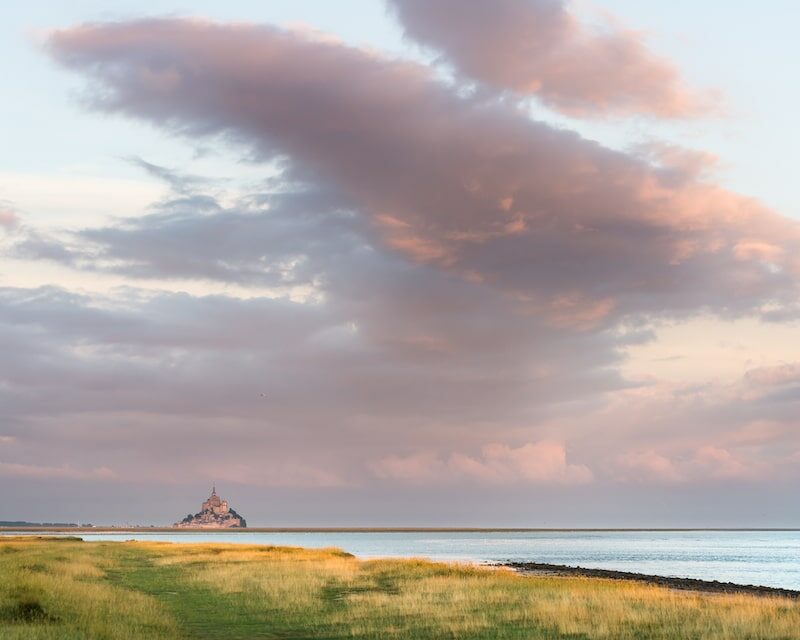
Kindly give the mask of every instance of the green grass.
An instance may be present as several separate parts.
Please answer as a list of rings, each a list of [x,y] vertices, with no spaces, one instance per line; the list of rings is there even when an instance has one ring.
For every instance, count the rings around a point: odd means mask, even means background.
[[[0,639],[6,639],[241,638],[373,639],[396,638],[579,639],[800,638],[800,605],[787,599],[680,592],[637,583],[587,578],[521,577],[504,570],[497,571],[416,560],[360,561],[341,551],[234,545],[182,545],[136,542],[93,543],[17,538],[0,540]]]

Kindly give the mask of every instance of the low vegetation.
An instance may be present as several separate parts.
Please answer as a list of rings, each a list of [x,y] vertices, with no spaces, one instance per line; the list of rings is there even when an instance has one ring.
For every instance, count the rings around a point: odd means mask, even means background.
[[[217,544],[180,544],[133,542],[88,543],[75,540],[0,538],[0,639],[20,639],[227,638],[360,638],[365,639],[404,638],[571,639],[800,638],[800,604],[785,599],[672,591],[661,587],[593,578],[521,577],[504,570],[492,570],[411,560],[360,561],[342,551]]]

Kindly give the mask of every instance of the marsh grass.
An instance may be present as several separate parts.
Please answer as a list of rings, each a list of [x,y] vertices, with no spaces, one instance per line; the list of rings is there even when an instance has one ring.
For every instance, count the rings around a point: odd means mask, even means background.
[[[359,560],[339,550],[310,550],[266,546],[147,543],[69,543],[18,539],[0,543],[0,637],[7,638],[413,638],[575,639],[800,638],[800,605],[787,599],[680,592],[638,583],[579,577],[520,577],[510,572],[416,560]]]
[[[106,568],[114,561],[107,557],[102,547],[69,540],[3,539],[0,543],[0,636],[1,640],[32,639],[60,640],[106,638],[151,638],[155,639],[180,637],[179,629],[160,603],[141,594],[114,587],[106,578]]]

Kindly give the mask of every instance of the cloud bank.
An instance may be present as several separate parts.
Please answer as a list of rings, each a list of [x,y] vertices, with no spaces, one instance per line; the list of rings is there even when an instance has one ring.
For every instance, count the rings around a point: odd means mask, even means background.
[[[89,482],[95,469],[108,469],[119,484],[149,482],[170,486],[208,480],[210,458],[218,479],[242,486],[348,492],[421,487],[453,492],[461,486],[522,496],[531,491],[612,493],[634,485],[709,486],[730,482],[764,483],[770,467],[789,479],[800,444],[792,428],[797,405],[794,368],[753,370],[732,387],[689,388],[654,380],[627,380],[619,372],[627,347],[653,338],[653,324],[710,313],[722,319],[745,315],[785,321],[797,315],[800,231],[797,223],[708,180],[709,155],[658,145],[623,154],[531,117],[514,102],[463,91],[426,65],[389,58],[304,31],[202,20],[162,19],[81,25],[53,32],[47,49],[57,62],[86,77],[89,107],[139,120],[186,138],[220,140],[248,161],[281,168],[280,175],[233,197],[221,196],[225,184],[134,157],[133,162],[170,186],[170,195],[139,215],[90,228],[40,229],[9,216],[6,256],[20,262],[53,264],[74,274],[124,277],[127,286],[99,295],[56,286],[0,289],[0,459],[8,476],[70,479]],[[500,31],[542,49],[515,78],[480,77],[459,52],[482,8],[465,2],[463,23],[444,28],[449,2],[422,3],[394,2],[410,36],[445,51],[455,66],[495,90],[517,89],[563,60],[563,78],[541,79],[535,93],[561,110],[688,116],[679,78],[625,30],[598,35],[579,25],[562,4],[500,2],[486,21],[487,48]],[[181,289],[187,282],[244,288],[249,295],[191,295]],[[628,70],[598,93],[593,80],[616,62]],[[647,75],[655,86],[636,83],[637,73]]]
[[[295,176],[327,186],[343,205],[365,217],[384,246],[408,258],[502,290],[526,312],[547,317],[558,326],[585,328],[607,325],[630,313],[695,312],[701,305],[719,313],[756,312],[762,305],[796,300],[800,227],[750,200],[689,176],[675,180],[674,163],[666,170],[526,117],[512,106],[485,103],[460,96],[421,65],[384,59],[351,47],[269,27],[177,20],[81,26],[52,35],[50,49],[59,61],[92,77],[95,107],[153,121],[185,135],[227,134],[263,161],[285,158]]]

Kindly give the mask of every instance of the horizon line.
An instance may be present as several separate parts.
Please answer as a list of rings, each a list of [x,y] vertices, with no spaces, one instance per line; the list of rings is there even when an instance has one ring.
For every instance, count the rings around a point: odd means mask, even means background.
[[[109,526],[18,526],[0,526],[0,533],[15,532],[79,532],[83,533],[130,532],[145,532],[158,533],[177,532],[190,534],[197,533],[316,533],[347,533],[436,532],[487,532],[523,533],[528,532],[720,532],[785,532],[800,531],[800,527],[415,527],[296,527],[292,526],[280,527],[210,528],[188,528],[152,526]]]

